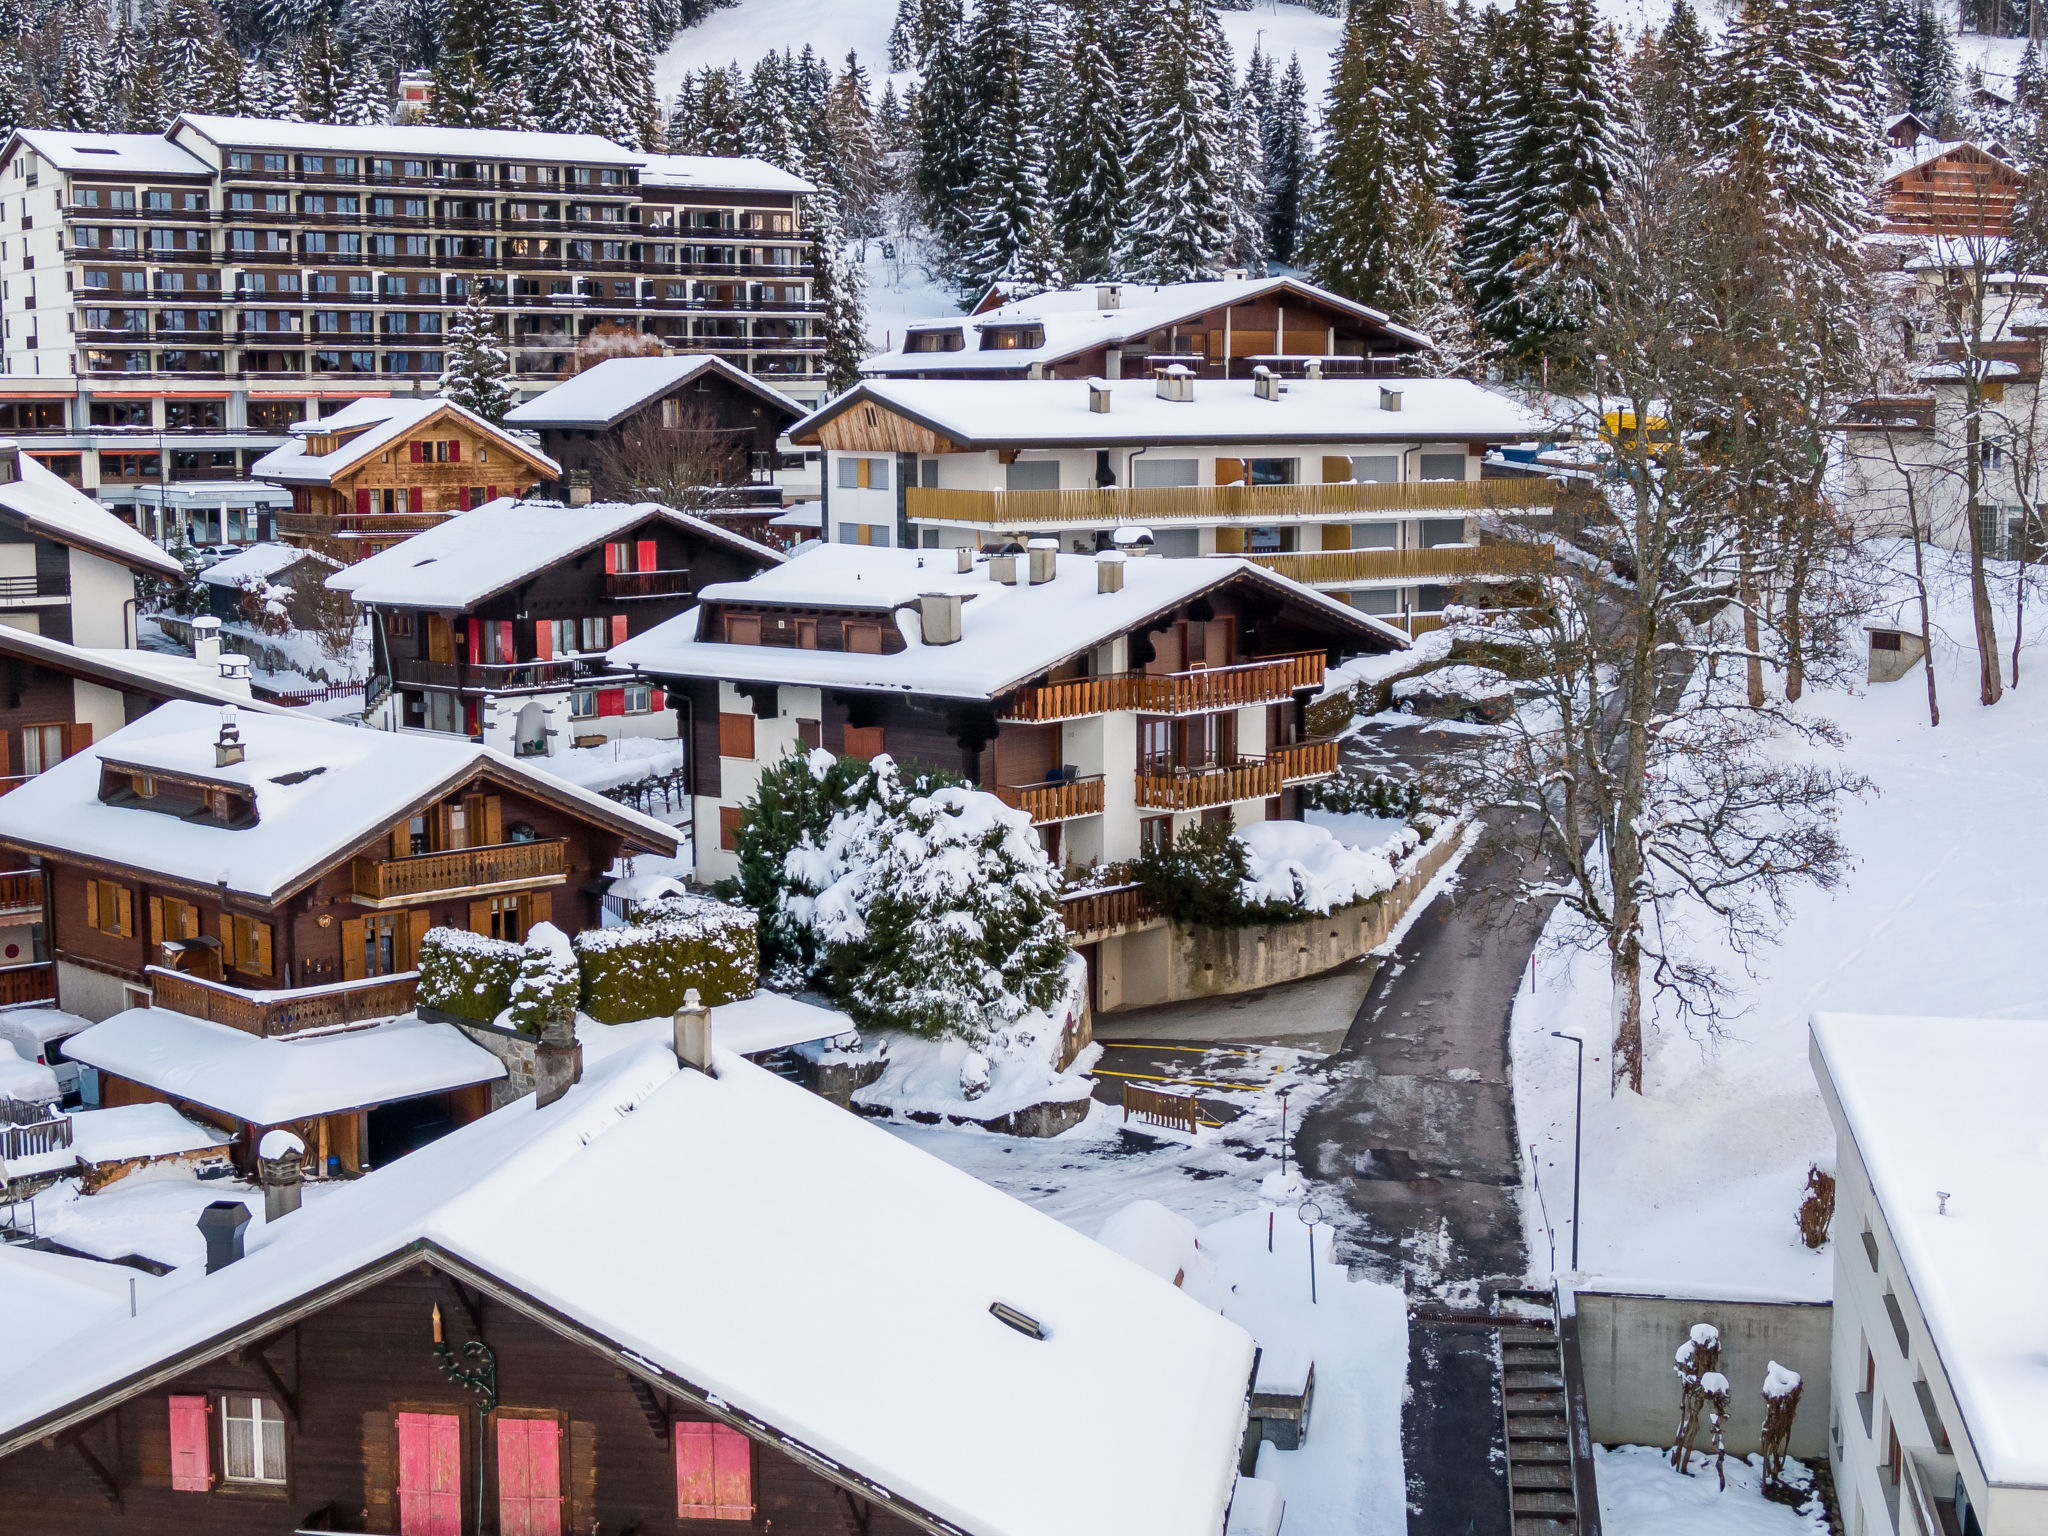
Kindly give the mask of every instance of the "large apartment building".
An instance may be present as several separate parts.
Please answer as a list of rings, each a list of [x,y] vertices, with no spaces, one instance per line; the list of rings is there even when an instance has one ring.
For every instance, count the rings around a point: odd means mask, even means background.
[[[519,380],[531,394],[562,377],[592,333],[716,355],[807,403],[822,397],[822,353],[800,202],[810,185],[760,161],[641,154],[594,135],[400,126],[358,128],[184,114],[163,135],[17,130],[0,151],[0,433],[160,542],[239,543],[265,538],[284,495],[250,477],[254,461],[286,440],[291,424],[329,414],[356,399],[431,390],[443,368],[448,330],[475,289],[499,316]]]

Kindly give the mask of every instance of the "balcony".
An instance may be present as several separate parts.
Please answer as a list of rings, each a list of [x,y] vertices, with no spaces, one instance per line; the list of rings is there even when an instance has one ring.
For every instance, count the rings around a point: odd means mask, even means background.
[[[1220,522],[1260,524],[1339,520],[1363,513],[1415,513],[1548,509],[1555,506],[1561,487],[1546,478],[1260,486],[1220,486],[1082,489],[1067,491],[989,491],[907,488],[906,505],[910,519],[1000,530],[1169,523]]]
[[[70,580],[67,572],[53,572],[24,575],[0,576],[0,607],[45,602],[70,596]]]
[[[13,916],[41,912],[43,903],[42,873],[34,868],[0,873],[0,915]]]
[[[154,987],[154,1005],[265,1037],[287,1036],[305,1031],[364,1024],[410,1012],[415,1002],[416,971],[324,986],[272,991],[251,991],[152,965],[147,974]]]
[[[1160,919],[1161,913],[1150,895],[1137,885],[1127,885],[1100,890],[1077,893],[1061,898],[1061,916],[1071,941],[1078,943],[1091,941],[1152,924]]]
[[[1463,545],[1428,549],[1358,549],[1251,555],[1246,557],[1269,570],[1310,586],[1337,586],[1380,581],[1427,581],[1494,578],[1545,572],[1553,562],[1550,546],[1492,544],[1476,547]]]
[[[566,878],[566,839],[497,844],[497,845],[392,859],[357,858],[352,865],[352,891],[355,904],[374,907],[394,906],[425,896],[523,889],[559,883]]]
[[[1012,721],[1042,723],[1121,711],[1169,715],[1188,715],[1287,701],[1295,692],[1321,688],[1327,659],[1321,651],[1257,658],[1247,663],[1162,674],[1127,673],[1042,684],[1022,690],[1001,718]]]
[[[281,537],[358,537],[369,538],[404,537],[438,525],[452,515],[439,513],[341,514],[278,512],[276,516],[276,532]]]
[[[690,571],[685,569],[606,573],[604,587],[606,596],[615,599],[645,598],[691,594]]]
[[[53,1000],[55,995],[52,964],[45,961],[0,967],[0,1007]]]
[[[1139,770],[1136,781],[1136,803],[1139,808],[1179,812],[1223,806],[1239,801],[1268,798],[1279,794],[1285,782],[1280,761],[1243,758],[1233,765],[1179,769],[1167,767]]]
[[[990,790],[1007,805],[1027,813],[1034,824],[1048,824],[1102,813],[1104,806],[1103,778],[1098,776],[1053,779],[1030,785],[994,785]]]
[[[492,691],[567,686],[577,678],[583,664],[571,658],[505,663],[468,663],[396,657],[391,663],[394,682],[401,685]]]
[[[1298,784],[1335,775],[1339,766],[1339,741],[1335,738],[1321,738],[1272,748],[1267,761],[1278,765],[1284,784]]]

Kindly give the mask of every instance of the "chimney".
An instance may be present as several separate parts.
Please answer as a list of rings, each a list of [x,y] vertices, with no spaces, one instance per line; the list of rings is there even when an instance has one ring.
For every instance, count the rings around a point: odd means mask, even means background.
[[[1277,401],[1280,396],[1279,378],[1266,365],[1257,365],[1253,371],[1254,391],[1256,397],[1262,400]]]
[[[225,705],[221,707],[219,734],[217,738],[215,756],[217,768],[241,764],[245,758],[245,749],[239,733],[237,708],[232,705]]]
[[[250,677],[250,660],[245,656],[234,654],[225,654],[220,657],[218,665],[220,679],[231,686],[238,686],[238,691],[247,694]]]
[[[1159,399],[1190,404],[1194,398],[1194,376],[1186,366],[1181,364],[1172,364],[1156,372],[1156,393]]]
[[[1224,268],[1220,275],[1222,281],[1245,281],[1248,276],[1248,270],[1242,267]]]
[[[1042,537],[1029,540],[1027,556],[1028,560],[1027,580],[1031,586],[1053,581],[1057,574],[1058,539],[1051,537]]]
[[[1124,588],[1124,557],[1119,551],[1112,550],[1099,553],[1095,559],[1098,578],[1098,594],[1120,593]]]
[[[573,1016],[565,1018],[551,1018],[544,1024],[540,1042],[535,1046],[534,1071],[538,1107],[544,1108],[560,1099],[581,1077],[583,1064],[581,1044],[575,1038]]]
[[[691,988],[686,991],[683,1006],[674,1013],[672,1022],[674,1045],[679,1064],[709,1074],[712,1070],[712,1025],[711,1010],[703,1004],[698,989]]]
[[[1120,309],[1121,295],[1121,284],[1101,284],[1096,287],[1096,306],[1099,311],[1116,311]]]
[[[567,472],[568,495],[568,506],[588,506],[592,500],[591,476],[588,470],[571,470]]]
[[[191,625],[193,653],[194,659],[203,667],[210,670],[218,667],[221,653],[219,633],[222,624],[219,619],[209,615],[194,618]]]
[[[1140,558],[1150,553],[1155,543],[1154,537],[1148,527],[1119,527],[1112,532],[1112,543],[1128,558]]]
[[[1403,395],[1401,390],[1390,389],[1383,386],[1379,393],[1379,403],[1381,411],[1394,412],[1401,412]]]
[[[1107,414],[1111,412],[1113,396],[1108,381],[1098,378],[1092,378],[1087,381],[1089,394],[1089,408],[1092,413]]]
[[[961,574],[971,574],[975,553],[971,546],[958,546],[956,550],[956,573]]]
[[[962,598],[959,594],[943,593],[929,593],[920,595],[920,615],[923,640],[926,645],[942,645],[956,643],[961,639],[961,620]]]
[[[274,1129],[265,1133],[258,1146],[258,1166],[259,1180],[264,1190],[266,1225],[300,1209],[303,1166],[304,1143],[297,1135],[285,1129]]]
[[[1321,359],[1311,359],[1304,361],[1304,379],[1313,382],[1320,382],[1323,377],[1323,364]]]
[[[244,1231],[251,1215],[243,1202],[224,1200],[210,1203],[199,1215],[198,1224],[207,1249],[206,1274],[213,1274],[244,1257]]]
[[[990,579],[995,582],[1012,585],[1016,584],[1017,577],[1015,556],[1011,554],[997,554],[990,557],[988,561],[988,570]]]

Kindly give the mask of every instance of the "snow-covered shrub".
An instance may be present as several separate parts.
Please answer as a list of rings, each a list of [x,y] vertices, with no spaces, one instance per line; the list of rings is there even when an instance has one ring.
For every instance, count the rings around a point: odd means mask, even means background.
[[[521,946],[459,929],[437,926],[428,930],[421,940],[418,962],[419,978],[416,996],[418,1005],[461,1017],[485,1021],[495,1019],[509,1004],[513,984],[519,973],[522,956]]]
[[[1241,885],[1241,901],[1248,913],[1325,914],[1375,897],[1394,887],[1400,877],[1396,864],[1422,842],[1417,832],[1403,826],[1391,840],[1371,849],[1349,846],[1324,828],[1297,821],[1277,820],[1248,824],[1235,837],[1246,850],[1246,872]]]
[[[581,988],[576,954],[566,934],[549,922],[534,924],[522,948],[517,977],[511,987],[509,1022],[523,1033],[539,1037],[549,1024],[573,1020]]]
[[[756,989],[759,967],[756,913],[741,907],[703,897],[683,895],[663,898],[640,907],[630,926],[586,930],[573,943],[581,972],[581,1009],[590,1017],[604,1023],[620,1023],[675,1012],[689,989],[696,989],[707,1006],[717,1006],[751,996]]]
[[[1364,775],[1340,773],[1331,778],[1315,781],[1302,788],[1302,800],[1306,807],[1337,814],[1364,814],[1382,817],[1413,817],[1422,809],[1422,792],[1417,781],[1381,774]]]
[[[1361,712],[1360,688],[1356,686],[1337,690],[1313,701],[1307,707],[1304,719],[1306,732],[1312,739],[1335,735],[1346,728],[1356,714]]]

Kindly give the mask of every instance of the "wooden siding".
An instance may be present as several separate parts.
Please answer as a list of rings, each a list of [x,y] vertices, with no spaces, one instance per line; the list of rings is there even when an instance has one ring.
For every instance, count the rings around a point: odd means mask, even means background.
[[[875,453],[893,452],[939,454],[961,451],[960,446],[938,433],[879,404],[862,402],[852,405],[799,441],[805,445],[816,444],[830,450]]]
[[[1154,523],[1225,518],[1250,521],[1334,519],[1367,512],[1503,510],[1554,507],[1561,489],[1549,479],[1533,478],[1279,486],[1215,486],[1014,491],[907,488],[906,515],[915,520],[1001,529],[1018,529]]]
[[[2024,181],[2013,167],[1972,146],[1954,149],[1882,183],[1882,228],[1889,233],[1934,234],[1953,237],[2010,235],[2013,211]]]

